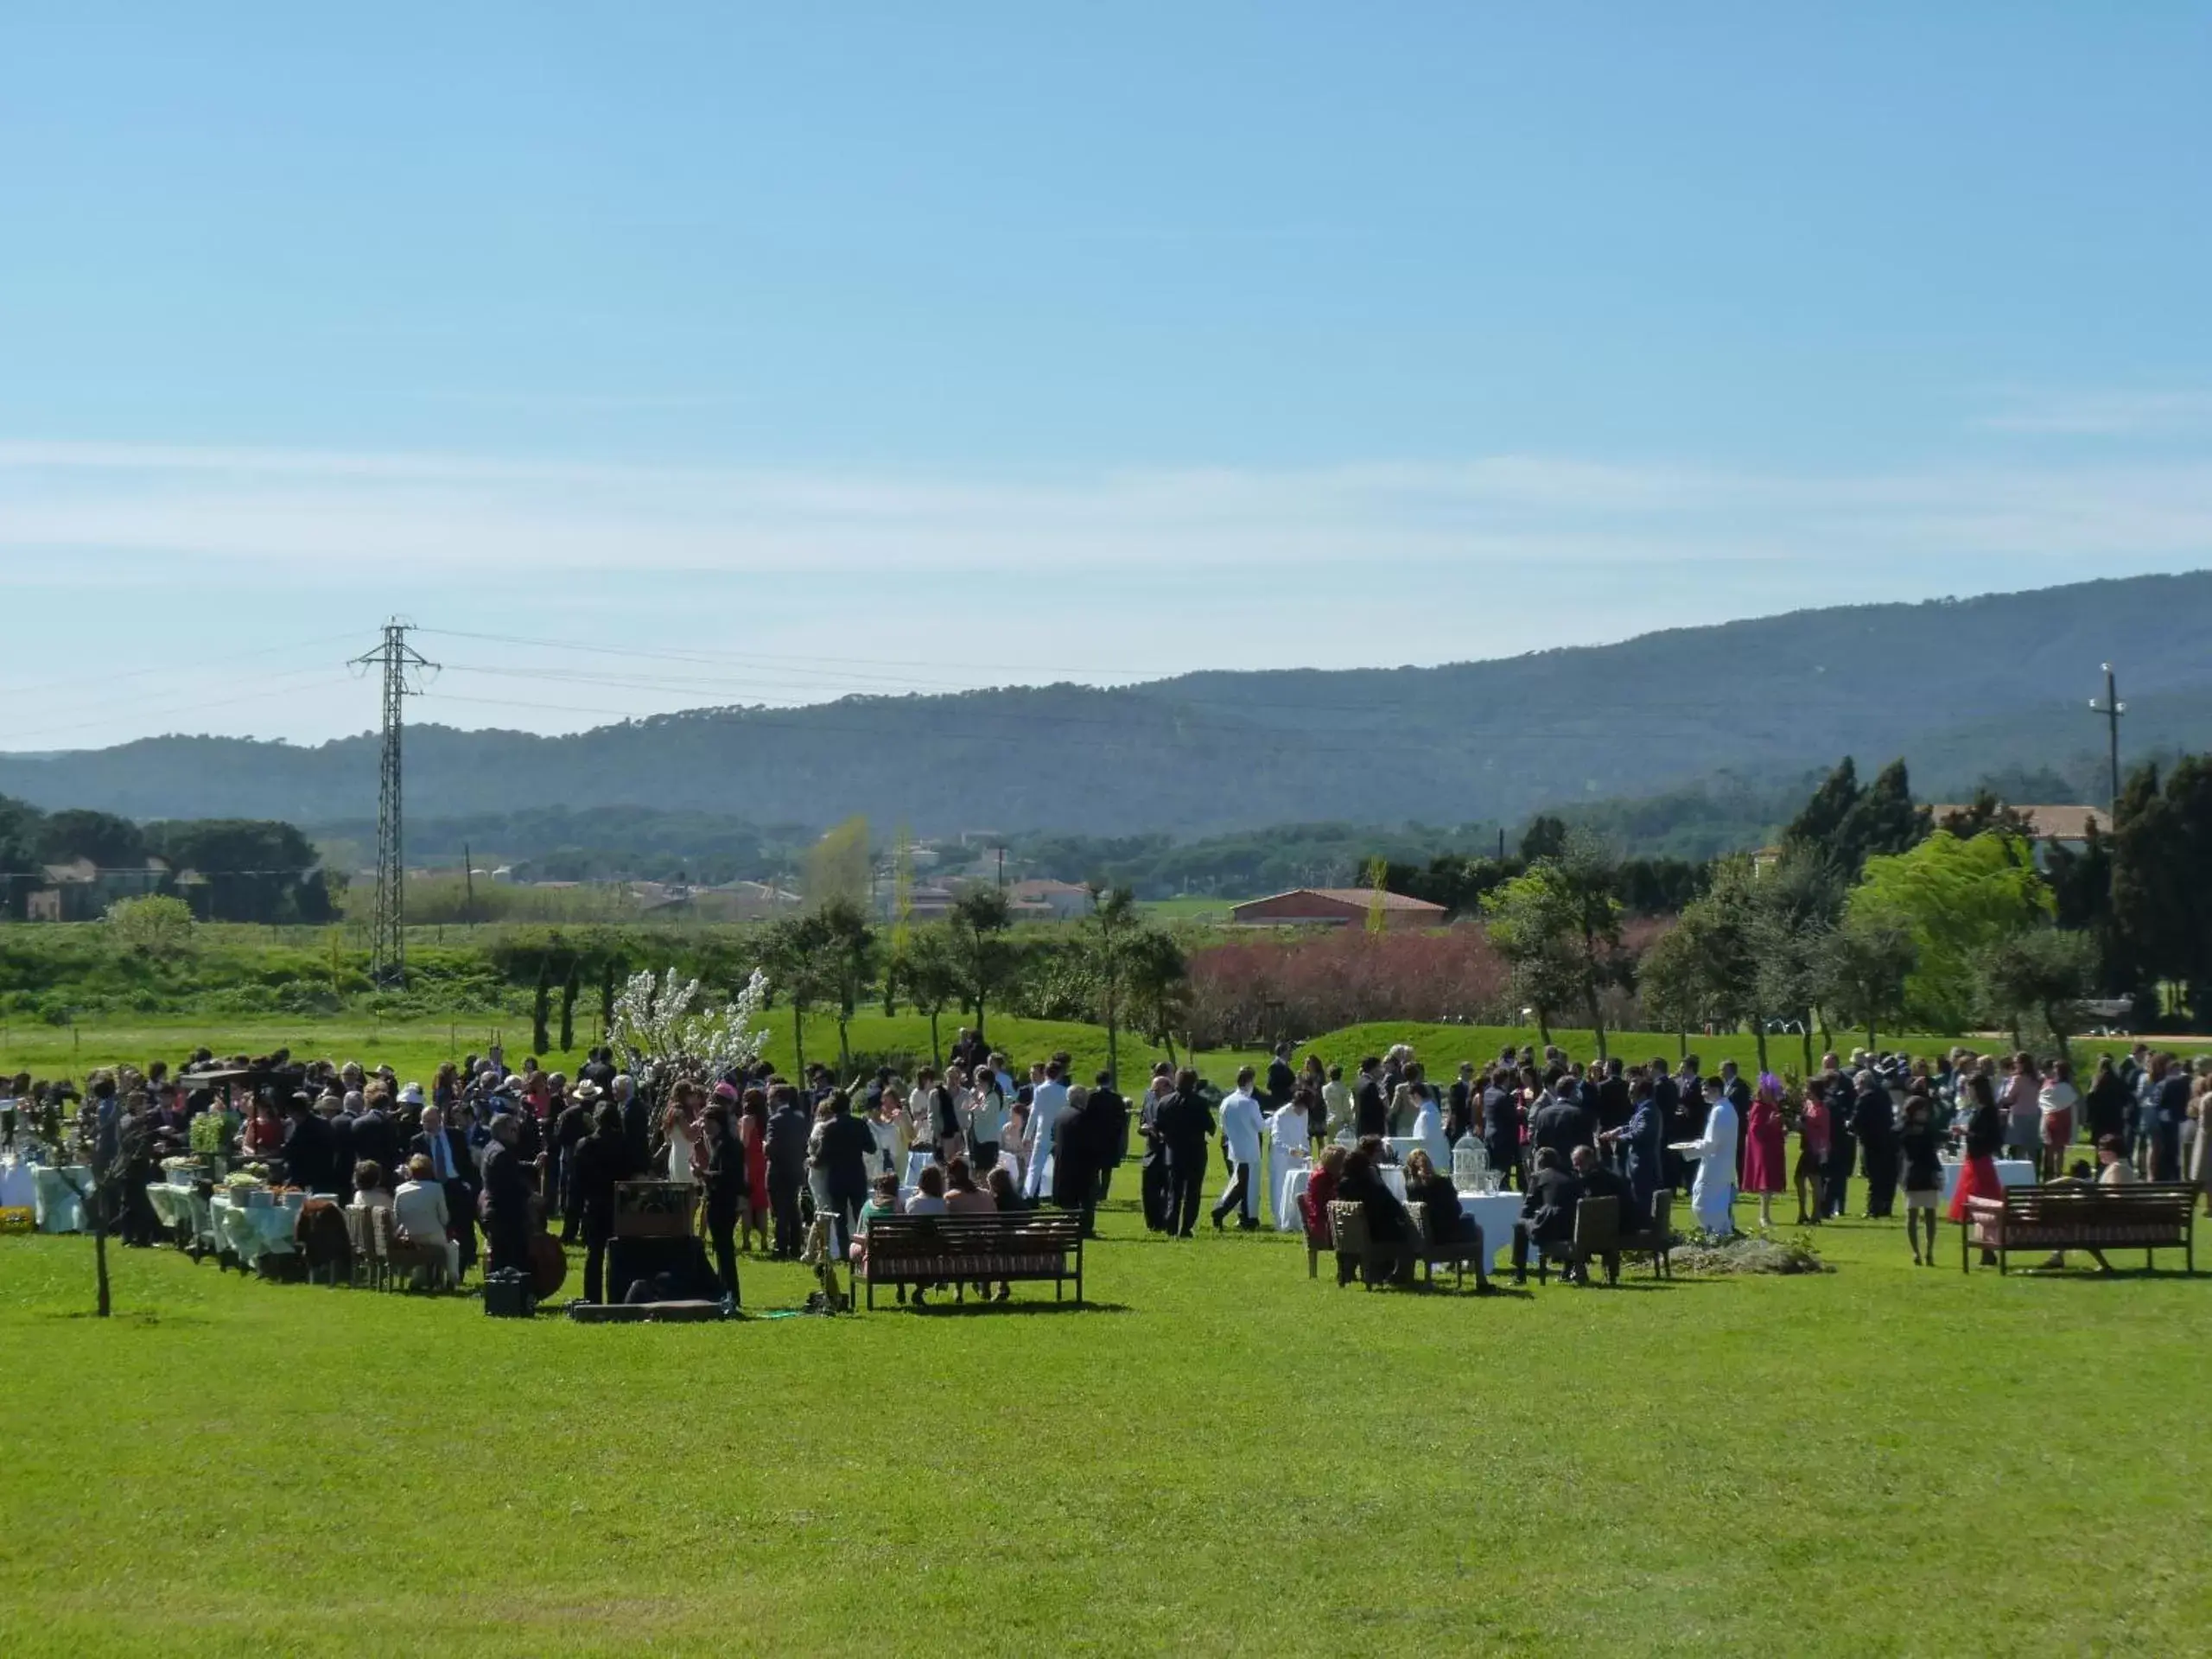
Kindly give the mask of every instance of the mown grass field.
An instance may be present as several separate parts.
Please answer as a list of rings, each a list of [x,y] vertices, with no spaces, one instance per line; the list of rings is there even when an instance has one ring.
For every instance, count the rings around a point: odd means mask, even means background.
[[[1095,1309],[1055,1311],[1024,1287],[1017,1309],[658,1328],[486,1321],[475,1303],[246,1282],[168,1252],[118,1253],[118,1317],[94,1321],[88,1242],[0,1238],[0,1653],[2203,1653],[2212,1628],[2212,1434],[2204,1409],[2212,1279],[2035,1277],[1911,1268],[1899,1224],[1834,1224],[1815,1235],[1837,1270],[1818,1278],[1681,1281],[1493,1298],[1362,1291],[1306,1279],[1302,1247],[1275,1234],[1155,1243],[1118,1202],[1089,1262]],[[747,1262],[747,1306],[793,1305],[807,1287],[799,1268]]]

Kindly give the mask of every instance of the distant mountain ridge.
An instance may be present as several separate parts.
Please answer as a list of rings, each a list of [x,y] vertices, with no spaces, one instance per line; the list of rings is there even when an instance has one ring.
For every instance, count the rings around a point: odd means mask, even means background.
[[[1514,819],[1542,806],[1653,792],[1710,777],[1762,785],[1853,753],[1869,766],[1904,753],[1924,795],[2008,766],[2074,769],[2102,753],[2102,732],[2084,706],[2112,659],[2132,709],[2123,736],[2131,749],[2212,747],[2212,571],[2104,581],[1955,601],[1834,607],[1648,635],[1621,643],[1436,667],[1203,672],[1109,690],[1067,684],[932,696],[852,698],[804,708],[699,709],[554,737],[427,726],[409,728],[407,792],[410,816],[456,817],[558,803],[741,815],[756,823],[825,824],[857,812],[926,835],[976,829],[1200,835],[1295,821],[1465,823]],[[256,816],[317,823],[374,814],[377,740],[365,734],[313,747],[176,735],[53,756],[0,755],[0,791],[47,807],[91,806],[137,817]]]

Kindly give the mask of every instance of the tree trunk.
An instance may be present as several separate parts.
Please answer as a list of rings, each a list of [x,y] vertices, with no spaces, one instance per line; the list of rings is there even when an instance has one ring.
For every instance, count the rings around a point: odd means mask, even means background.
[[[1867,1027],[1868,1048],[1871,1056],[1877,1049],[1877,1022],[1870,1018]]]
[[[2068,1035],[2059,1026],[2056,1020],[2054,1005],[2046,1003],[2043,1010],[2046,1022],[2059,1046],[2061,1058],[2071,1068],[2072,1059]],[[2200,1126],[2199,1135],[2212,1132],[2212,1125]]]
[[[1678,1029],[1678,1061],[1688,1058],[1688,1040],[1686,1029]]]
[[[1548,1027],[1548,1011],[1540,1006],[1535,1010],[1540,1041],[1544,1047],[1550,1047],[1551,1038]]]
[[[805,1063],[804,1047],[804,1012],[802,1004],[794,1000],[791,1008],[794,1029],[795,1065],[794,1079],[803,1083],[805,1071]]]
[[[939,1033],[939,1011],[933,1007],[929,1014],[930,1021],[933,1065],[941,1070],[943,1065]]]
[[[1808,1081],[1814,1076],[1814,1056],[1811,1022],[1808,1017],[1801,1021],[1801,1035],[1802,1042],[1803,1065],[1802,1077]]]
[[[1757,1060],[1762,1075],[1769,1071],[1766,1028],[1764,1020],[1755,1017],[1752,1021],[1754,1028]]]
[[[851,1059],[849,1041],[849,1015],[841,1010],[838,1025],[841,1072],[849,1076],[851,1069]]]
[[[1601,1064],[1608,1058],[1607,1037],[1596,988],[1593,982],[1586,988],[1586,1000],[1593,1030],[1598,1059]]]

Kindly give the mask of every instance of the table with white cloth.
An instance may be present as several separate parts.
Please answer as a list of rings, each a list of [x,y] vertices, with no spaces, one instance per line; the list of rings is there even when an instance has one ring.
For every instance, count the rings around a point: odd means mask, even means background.
[[[147,1186],[148,1198],[164,1228],[189,1234],[190,1247],[219,1248],[220,1242],[214,1231],[210,1198],[196,1183],[154,1182]]]
[[[2005,1187],[2037,1185],[2039,1171],[2033,1161],[2023,1160],[1997,1160],[1996,1171],[2000,1185]],[[1943,1198],[1947,1204],[1954,1193],[1960,1181],[1964,1166],[1961,1162],[1945,1160],[1943,1164]]]
[[[296,1192],[280,1195],[278,1202],[264,1205],[238,1202],[228,1194],[216,1193],[210,1204],[212,1230],[220,1247],[236,1255],[241,1268],[251,1270],[263,1255],[289,1254],[295,1250],[294,1238],[298,1216],[306,1195]]]
[[[92,1173],[89,1166],[33,1166],[35,1224],[39,1231],[51,1233],[85,1231],[88,1224],[79,1191],[89,1196],[93,1188]]]
[[[27,1163],[15,1162],[0,1167],[0,1209],[18,1209],[36,1211],[36,1183],[32,1166]]]

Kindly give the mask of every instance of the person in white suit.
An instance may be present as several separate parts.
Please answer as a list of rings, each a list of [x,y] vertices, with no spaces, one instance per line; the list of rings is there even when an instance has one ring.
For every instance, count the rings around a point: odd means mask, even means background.
[[[1736,1107],[1727,1099],[1724,1080],[1716,1076],[1705,1078],[1702,1087],[1708,1110],[1702,1136],[1687,1152],[1700,1161],[1690,1198],[1700,1228],[1708,1234],[1725,1238],[1733,1231],[1732,1205],[1736,1189],[1736,1154],[1739,1128]]]
[[[1268,1119],[1270,1162],[1265,1185],[1274,1195],[1280,1210],[1284,1181],[1291,1171],[1306,1167],[1312,1122],[1305,1093],[1300,1090]],[[1294,1212],[1290,1217],[1277,1215],[1278,1226],[1288,1230],[1301,1224]]]
[[[1265,1120],[1258,1101],[1252,1091],[1255,1071],[1248,1065],[1238,1071],[1236,1090],[1223,1100],[1219,1117],[1221,1135],[1232,1172],[1229,1185],[1211,1214],[1217,1230],[1223,1228],[1224,1217],[1232,1208],[1240,1210],[1240,1230],[1255,1230],[1259,1224],[1259,1190]]]

